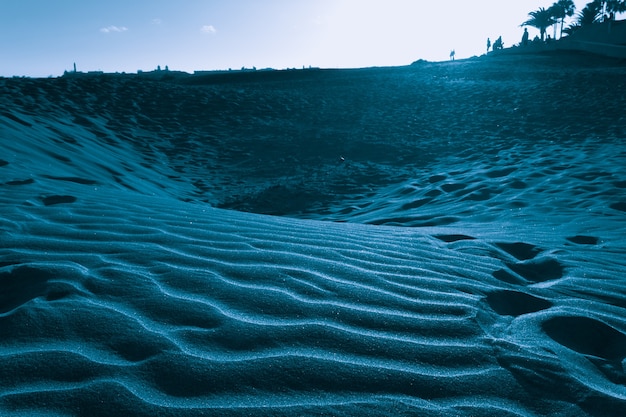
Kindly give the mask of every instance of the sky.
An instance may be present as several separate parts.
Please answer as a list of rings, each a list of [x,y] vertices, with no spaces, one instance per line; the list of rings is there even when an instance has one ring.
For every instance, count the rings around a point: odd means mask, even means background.
[[[0,0],[0,76],[27,76],[36,77],[59,76],[76,64],[78,71],[131,72],[149,71],[160,67],[183,71],[252,68],[300,68],[304,67],[341,68],[407,65],[417,60],[440,61],[449,59],[450,51],[455,49],[457,59],[485,54],[487,38],[502,37],[506,47],[519,42],[524,31],[520,24],[528,19],[528,12],[552,5],[552,0],[310,0]],[[579,11],[589,0],[574,0]],[[532,27],[529,31],[532,39],[539,32]]]

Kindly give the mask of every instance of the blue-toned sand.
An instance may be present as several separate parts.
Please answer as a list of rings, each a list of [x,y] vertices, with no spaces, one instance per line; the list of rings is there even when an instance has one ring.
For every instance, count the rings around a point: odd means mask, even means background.
[[[190,75],[166,71],[144,74],[77,74],[47,79],[0,78],[0,415],[5,416],[550,416],[626,416],[626,66],[621,62],[580,55],[486,57],[445,63],[420,62],[408,67],[335,70],[261,71]]]

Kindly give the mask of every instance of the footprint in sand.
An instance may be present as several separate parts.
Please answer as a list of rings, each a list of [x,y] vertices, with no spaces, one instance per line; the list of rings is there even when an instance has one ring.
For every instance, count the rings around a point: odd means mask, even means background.
[[[21,180],[16,180],[5,182],[5,185],[14,186],[26,185],[34,183],[34,181],[31,177],[31,179]]]
[[[445,180],[447,177],[444,175],[434,175],[429,178],[429,182],[432,184]]]
[[[42,270],[28,266],[18,266],[7,272],[0,272],[0,313],[6,313],[26,303],[31,300],[47,293],[47,281],[53,277],[48,271]]]
[[[441,234],[432,236],[444,242],[449,243],[455,242],[463,240],[475,240],[476,238],[470,236],[459,234],[451,234],[449,235],[445,234]]]
[[[460,183],[448,183],[441,185],[441,189],[446,192],[449,193],[461,190],[466,188],[467,186],[466,184]]]
[[[498,242],[494,244],[507,253],[511,255],[517,259],[521,261],[527,260],[535,258],[538,254],[542,252],[543,250],[534,245],[522,242],[509,243],[507,242]]]
[[[595,245],[599,242],[599,238],[591,236],[578,235],[570,237],[566,237],[567,240],[573,243],[584,245]]]
[[[42,197],[40,199],[45,206],[60,204],[74,203],[77,199],[76,197],[67,195],[52,195],[54,196]]]
[[[580,316],[562,316],[550,318],[542,323],[542,329],[552,339],[567,348],[582,354],[602,372],[608,380],[617,384],[626,385],[626,334],[603,322],[590,317]]]
[[[536,258],[544,250],[534,245],[522,242],[516,242],[512,243],[506,242],[498,242],[494,245],[499,248],[519,261],[520,262],[512,262],[504,261],[507,268],[516,274],[528,281],[537,283],[562,278],[564,271],[564,267],[557,259],[550,257],[546,257]],[[519,283],[519,281],[515,276],[503,270],[494,272],[494,277],[506,282],[513,283]]]
[[[98,183],[97,181],[83,178],[79,177],[68,177],[56,176],[44,175],[45,178],[61,181],[71,182],[83,185],[97,185]]]
[[[500,269],[493,272],[492,276],[498,280],[507,283],[517,285],[523,285],[527,283],[515,275],[504,269]]]
[[[485,175],[489,178],[498,178],[505,177],[517,170],[517,168],[506,168],[504,169],[495,169],[488,171]]]
[[[508,316],[518,316],[547,309],[553,306],[553,303],[545,299],[541,298],[522,292],[511,290],[498,290],[488,294],[486,298],[487,303],[497,314]]]
[[[400,209],[404,211],[413,209],[418,208],[432,201],[432,199],[428,198],[423,198],[425,199],[421,199],[413,201],[409,203],[404,204]]]
[[[626,202],[619,202],[617,203],[611,204],[610,207],[611,208],[619,211],[626,212]]]
[[[507,184],[507,187],[514,189],[524,189],[528,187],[528,185],[524,182],[519,180],[515,180]]]
[[[557,259],[547,257],[546,258],[536,259],[524,262],[514,263],[506,263],[507,267],[525,279],[537,283],[562,278],[564,273],[564,267]]]

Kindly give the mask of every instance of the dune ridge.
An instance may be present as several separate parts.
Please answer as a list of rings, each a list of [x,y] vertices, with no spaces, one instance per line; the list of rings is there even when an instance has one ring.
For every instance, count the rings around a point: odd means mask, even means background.
[[[233,415],[615,416],[626,410],[626,292],[623,287],[626,268],[625,197],[624,97],[614,89],[626,70],[616,63],[580,61],[566,71],[547,57],[513,57],[398,68],[311,72],[259,80],[250,75],[230,80],[181,76],[162,78],[110,75],[41,80],[1,79],[0,139],[6,152],[0,158],[0,410],[3,415],[134,415],[138,416]],[[557,87],[574,82],[577,88],[544,92],[542,85]],[[606,111],[580,120],[598,102]],[[573,96],[594,101],[562,101]]]

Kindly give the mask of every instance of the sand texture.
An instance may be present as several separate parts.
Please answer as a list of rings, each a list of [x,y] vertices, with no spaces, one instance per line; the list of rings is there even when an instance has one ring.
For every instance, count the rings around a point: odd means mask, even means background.
[[[207,74],[82,75],[45,79],[0,78],[0,416],[516,416],[626,416],[626,65],[583,55],[490,57],[445,63],[417,63],[409,67]]]

